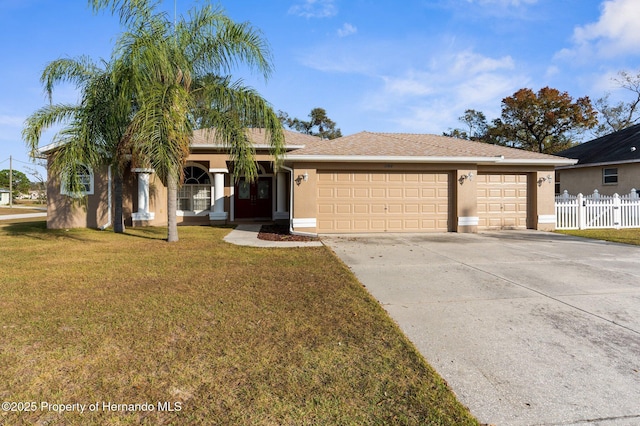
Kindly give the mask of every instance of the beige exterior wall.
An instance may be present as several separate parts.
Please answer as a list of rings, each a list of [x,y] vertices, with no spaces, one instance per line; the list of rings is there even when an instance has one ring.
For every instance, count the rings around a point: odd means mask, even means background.
[[[318,165],[310,164],[294,164],[292,168],[293,170],[293,180],[294,180],[292,193],[293,199],[293,207],[292,228],[295,232],[302,233],[309,233],[313,234],[317,233],[317,169]],[[305,173],[307,177],[305,181]]]
[[[47,184],[47,227],[53,229],[62,229],[83,227],[96,228],[109,224],[111,218],[108,206],[108,190],[109,186],[108,173],[108,167],[104,166],[93,170],[94,182],[94,193],[84,198],[77,199],[61,194],[60,180],[50,172]]]
[[[555,229],[555,183],[553,170],[549,169],[543,171],[539,171],[533,174],[533,179],[529,179],[529,191],[534,204],[530,206],[530,220],[536,221],[528,226],[531,228],[544,231],[551,231]]]
[[[454,174],[455,178],[452,183],[454,196],[452,200],[453,205],[451,210],[455,212],[453,228],[456,232],[465,233],[473,233],[477,232],[478,221],[477,200],[477,176],[478,172],[477,167],[471,166],[460,166],[460,168],[456,169]]]
[[[402,174],[410,178],[412,174],[437,175],[440,183],[444,177],[447,197],[445,230],[457,232],[478,232],[478,176],[483,173],[526,174],[527,213],[526,224],[528,228],[547,230],[552,229],[555,218],[554,201],[554,171],[552,167],[457,164],[364,163],[354,162],[291,162],[285,164],[292,169],[293,185],[289,173],[285,169],[287,198],[285,217],[287,213],[292,217],[292,227],[295,232],[306,234],[318,233],[318,173],[334,172],[339,173]],[[48,181],[49,204],[49,227],[56,228],[87,227],[96,228],[109,223],[108,200],[107,167],[94,171],[94,194],[88,198],[86,208],[73,202],[69,197],[60,195],[59,183],[54,179]],[[124,175],[123,207],[126,226],[167,226],[167,190],[156,175],[152,173],[149,180],[149,211],[154,213],[154,220],[132,223],[132,214],[138,211],[138,175],[128,170]],[[197,152],[190,155],[188,162],[196,162],[208,170],[214,187],[214,174],[230,168],[228,156],[222,152],[208,153]],[[214,223],[230,223],[234,218],[234,182],[231,168],[228,173],[224,173],[224,209],[228,219]],[[205,211],[199,216],[178,216],[178,224],[210,224],[209,212]],[[259,152],[257,158],[265,168],[268,176],[273,176],[273,187],[278,188],[270,156],[265,152]],[[273,206],[276,211],[276,196],[274,191]],[[413,208],[407,204],[407,212]],[[440,185],[439,194],[444,189]],[[292,204],[292,213],[288,212]],[[552,180],[546,179],[551,174]]]
[[[559,185],[559,193],[561,194],[566,190],[569,194],[574,195],[581,193],[584,195],[592,194],[596,188],[600,194],[611,196],[616,193],[623,195],[629,194],[633,188],[640,191],[640,163],[629,163],[631,164],[608,165],[604,166],[580,167],[569,169],[560,169],[556,170],[556,175]],[[618,168],[618,183],[614,184],[603,184],[603,168]]]
[[[301,180],[299,184],[294,184],[293,193],[293,231],[304,233],[317,233],[318,207],[318,171],[349,172],[388,172],[392,171],[410,173],[433,172],[449,173],[449,209],[448,230],[458,232],[478,232],[478,173],[507,174],[520,176],[526,198],[525,204],[526,218],[522,215],[521,227],[543,230],[553,230],[555,221],[553,168],[532,166],[477,166],[465,164],[449,164],[445,166],[436,164],[395,164],[373,163],[298,163],[293,165],[294,177],[308,175],[308,181]]]

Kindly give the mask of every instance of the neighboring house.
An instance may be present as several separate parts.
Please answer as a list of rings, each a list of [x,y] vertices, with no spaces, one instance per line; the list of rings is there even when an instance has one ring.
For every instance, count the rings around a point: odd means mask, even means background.
[[[576,146],[558,153],[556,155],[579,160],[576,164],[559,166],[556,169],[556,193],[562,193],[566,190],[570,194],[575,195],[579,193],[590,194],[597,190],[602,195],[612,195],[616,192],[620,195],[629,194],[633,188],[640,190],[640,123],[627,128]]]
[[[0,189],[0,205],[9,205],[10,203],[10,193],[9,189],[1,188]]]
[[[259,178],[253,182],[232,179],[233,166],[226,149],[201,131],[195,132],[188,161],[184,169],[185,180],[178,194],[178,222],[196,224],[220,224],[259,220],[287,221],[293,232],[310,234],[380,232],[473,232],[490,229],[553,229],[555,223],[553,173],[556,166],[574,164],[574,160],[505,147],[435,135],[375,133],[365,132],[332,140],[322,139],[285,130],[286,153],[281,169],[275,170],[263,132],[255,129],[249,133],[256,149]],[[111,174],[107,166],[94,171],[86,167],[84,178],[88,199],[85,207],[79,207],[52,176],[48,183],[48,228],[84,227],[103,227],[111,224],[112,206]],[[166,225],[166,190],[150,169],[133,169],[125,175],[124,213],[127,226]],[[44,147],[44,155],[55,149]]]

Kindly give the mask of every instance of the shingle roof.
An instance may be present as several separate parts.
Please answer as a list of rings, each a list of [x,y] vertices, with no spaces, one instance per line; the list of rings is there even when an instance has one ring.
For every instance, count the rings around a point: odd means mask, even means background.
[[[359,156],[374,157],[387,157],[391,159],[395,157],[421,157],[450,158],[454,160],[458,158],[494,158],[499,157],[504,160],[558,163],[566,163],[566,159],[555,156],[512,148],[442,136],[427,134],[388,133],[362,132],[356,134],[332,140],[317,140],[288,154],[287,158],[295,159],[300,157],[315,156],[355,157]]]
[[[638,124],[627,128],[581,144],[558,153],[560,155],[564,157],[578,159],[577,165],[604,163],[631,162],[640,161],[640,124]]]
[[[299,148],[306,145],[320,140],[318,137],[313,136],[287,130],[284,130],[285,140],[285,147],[289,149]],[[215,131],[211,131],[208,129],[202,129],[193,131],[192,146],[199,147],[225,147],[219,142],[215,140]],[[257,128],[247,130],[249,137],[255,147],[268,146],[270,142],[266,139],[267,135],[265,129]]]

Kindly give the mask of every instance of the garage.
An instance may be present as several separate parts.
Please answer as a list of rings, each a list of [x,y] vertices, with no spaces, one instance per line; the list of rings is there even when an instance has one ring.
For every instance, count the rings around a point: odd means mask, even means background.
[[[319,171],[317,183],[317,224],[319,233],[380,232],[447,232],[449,228],[449,173],[445,172],[390,172],[370,171],[348,172]]]
[[[477,177],[478,230],[515,229],[527,229],[528,197],[527,190],[527,174],[484,174],[480,173]]]

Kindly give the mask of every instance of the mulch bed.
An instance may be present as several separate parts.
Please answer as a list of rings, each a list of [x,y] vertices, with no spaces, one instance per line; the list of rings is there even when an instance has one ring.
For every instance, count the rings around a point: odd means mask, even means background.
[[[271,224],[269,225],[262,225],[261,229],[258,235],[259,239],[271,241],[318,241],[318,237],[313,237],[297,235],[293,235],[289,233],[289,228],[285,225],[281,225]]]

